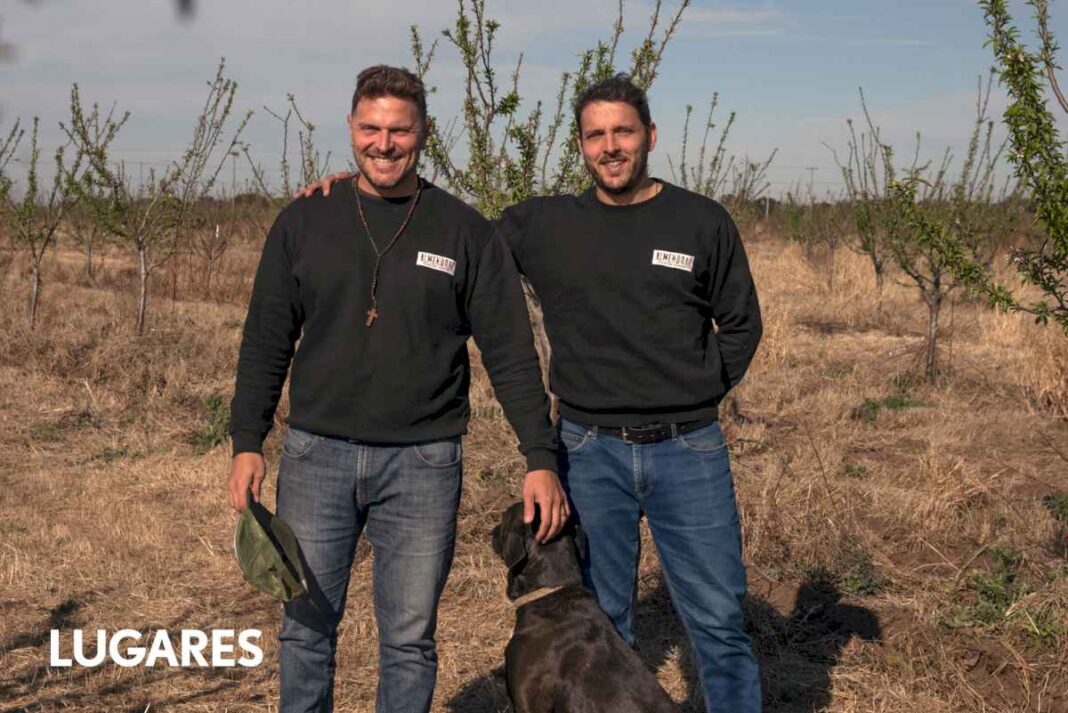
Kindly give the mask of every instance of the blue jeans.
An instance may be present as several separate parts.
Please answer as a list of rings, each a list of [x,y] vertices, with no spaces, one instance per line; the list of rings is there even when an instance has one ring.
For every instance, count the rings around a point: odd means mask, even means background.
[[[588,556],[583,565],[587,583],[623,638],[633,646],[640,517],[646,515],[671,597],[691,642],[707,712],[753,713],[762,709],[758,669],[744,625],[741,602],[746,592],[746,576],[742,560],[741,535],[727,448],[718,423],[653,444],[633,445],[589,427],[560,419],[560,473],[577,517],[588,537]]]
[[[322,437],[292,428],[285,434],[278,484],[278,514],[293,530],[300,545],[309,594],[286,604],[280,636],[281,712],[286,713],[332,711],[337,627],[344,611],[348,584],[357,541],[364,529],[374,549],[373,594],[379,633],[379,679],[375,711],[382,713],[423,713],[429,711],[437,672],[435,633],[437,605],[452,562],[461,482],[461,448],[459,438],[408,446],[372,445]]]

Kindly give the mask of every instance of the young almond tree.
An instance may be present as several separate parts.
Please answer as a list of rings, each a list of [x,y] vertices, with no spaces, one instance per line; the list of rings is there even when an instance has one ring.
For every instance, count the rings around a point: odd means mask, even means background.
[[[239,136],[249,117],[247,113],[234,132],[226,150],[217,152],[236,90],[236,83],[223,77],[223,65],[221,61],[215,79],[209,83],[208,97],[197,121],[191,143],[179,159],[160,172],[150,170],[146,180],[134,187],[123,162],[113,163],[111,159],[112,143],[129,117],[128,111],[116,119],[114,109],[104,116],[95,103],[88,111],[82,106],[77,85],[73,86],[71,96],[71,124],[63,129],[86,157],[87,169],[79,175],[69,174],[71,184],[105,230],[129,246],[137,256],[139,284],[136,331],[140,336],[145,330],[149,292],[149,281],[153,271],[176,254],[190,221],[191,208],[210,192],[229,153],[237,149]]]
[[[290,93],[286,96],[288,107],[284,114],[264,106],[263,110],[280,123],[282,131],[282,141],[278,167],[280,182],[277,187],[271,183],[263,166],[252,159],[249,146],[245,143],[241,150],[247,161],[252,173],[252,187],[258,194],[267,199],[279,210],[291,201],[296,185],[307,186],[319,180],[327,171],[331,157],[330,151],[323,155],[315,143],[316,126],[305,118],[298,106],[294,95]],[[290,159],[290,140],[292,121],[296,120],[298,173],[297,184],[293,183],[293,168]]]
[[[39,175],[40,148],[38,143],[39,119],[35,116],[31,135],[30,153],[25,188],[20,198],[16,199],[11,189],[13,182],[7,178],[0,179],[4,186],[0,191],[3,195],[3,215],[12,235],[14,244],[29,253],[31,268],[30,294],[27,317],[28,326],[31,330],[35,328],[42,280],[42,262],[47,249],[54,243],[58,230],[70,204],[64,177],[68,170],[76,171],[81,157],[75,159],[75,166],[68,169],[64,164],[64,148],[60,147],[55,154],[55,170],[51,187],[47,192],[41,190]]]
[[[672,179],[684,187],[724,203],[731,209],[732,214],[749,216],[757,202],[764,197],[770,185],[765,175],[777,152],[774,148],[767,158],[755,161],[727,153],[726,143],[736,118],[735,111],[730,113],[709,156],[710,142],[713,130],[717,127],[714,117],[718,102],[718,93],[714,93],[711,100],[695,165],[688,163],[689,131],[693,110],[693,105],[687,105],[677,172],[674,162],[668,157]]]
[[[20,127],[20,122],[17,118],[7,135],[0,139],[0,198],[4,198],[7,194],[11,187],[11,182],[7,177],[5,172],[8,165],[13,158],[19,144],[24,134],[24,130]]]
[[[171,168],[178,174],[174,186],[174,194],[177,201],[178,213],[170,243],[175,252],[191,247],[191,236],[203,237],[204,231],[212,227],[213,219],[202,208],[218,185],[219,177],[227,160],[233,161],[243,147],[241,136],[253,113],[248,110],[237,122],[228,138],[224,139],[237,90],[237,82],[224,76],[225,60],[221,58],[214,78],[208,84],[209,90],[196,122],[191,139],[183,155]]]
[[[828,290],[833,288],[835,261],[838,248],[847,232],[846,227],[849,221],[846,215],[852,211],[848,205],[840,202],[832,203],[825,200],[818,201],[811,194],[805,199],[797,198],[801,193],[799,189],[787,193],[786,198],[779,206],[783,230],[787,239],[800,245],[804,250],[805,258],[811,263],[816,264],[820,257],[824,257]]]
[[[1049,27],[1048,0],[1029,0],[1028,4],[1034,9],[1039,47],[1034,52],[1025,47],[1003,0],[982,0],[981,5],[991,34],[988,44],[993,49],[998,75],[1011,99],[1003,117],[1011,142],[1008,156],[1044,236],[1036,246],[1015,247],[1012,252],[1012,261],[1023,280],[1039,290],[1040,298],[1027,303],[1006,288],[995,283],[985,266],[971,259],[953,236],[940,229],[930,234],[932,249],[938,250],[960,279],[976,292],[986,297],[991,305],[1032,314],[1040,324],[1052,320],[1068,334],[1068,160],[1051,103],[1068,114],[1068,102],[1058,84],[1056,55],[1059,48]]]
[[[459,54],[465,76],[462,116],[451,132],[432,116],[426,152],[427,162],[451,191],[465,198],[488,217],[495,217],[507,206],[534,196],[582,191],[588,184],[574,122],[567,107],[589,84],[612,75],[616,70],[616,51],[623,31],[621,2],[611,39],[581,54],[578,70],[563,74],[553,113],[546,124],[541,101],[536,102],[524,118],[519,115],[523,100],[518,90],[523,58],[520,54],[507,84],[502,84],[492,53],[500,23],[486,16],[484,0],[459,0],[456,23],[441,35]],[[648,89],[656,78],[664,53],[690,0],[683,0],[661,32],[662,1],[655,1],[646,36],[632,54],[628,71],[638,85]],[[412,27],[412,49],[417,72],[424,80],[430,68],[437,42],[426,48],[416,27]],[[467,142],[463,165],[453,155],[458,133]]]
[[[198,208],[200,215],[197,227],[190,231],[190,249],[200,260],[204,290],[205,294],[210,296],[213,288],[212,282],[220,263],[231,245],[241,226],[253,220],[254,206],[239,202],[234,193],[217,198],[206,198]]]
[[[444,125],[430,116],[425,162],[450,191],[468,201],[487,217],[496,218],[506,206],[537,196],[580,192],[589,184],[577,138],[577,127],[567,107],[590,84],[616,73],[616,50],[624,29],[622,0],[610,40],[582,53],[577,71],[563,74],[551,118],[546,125],[541,101],[535,102],[525,118],[519,116],[523,101],[519,88],[523,58],[520,54],[507,85],[502,85],[493,57],[494,43],[501,24],[485,15],[485,0],[458,0],[457,18],[452,28],[444,30],[442,36],[459,54],[465,75],[464,96],[459,124]],[[645,39],[632,52],[629,72],[635,82],[647,90],[655,79],[665,51],[690,0],[683,0],[661,32],[662,0],[656,0]],[[536,294],[525,285],[542,366],[547,369],[550,351]],[[426,47],[415,25],[410,29],[416,73],[425,80],[438,42]],[[465,164],[453,155],[459,135],[466,140]]]
[[[993,123],[986,118],[991,84],[987,82],[985,94],[980,83],[976,119],[958,180],[951,182],[947,177],[950,161],[948,151],[935,172],[914,163],[907,176],[898,179],[893,166],[893,150],[888,144],[881,147],[890,193],[887,212],[886,249],[900,270],[918,290],[928,310],[924,344],[924,376],[932,382],[937,374],[937,346],[941,308],[951,293],[963,284],[942,252],[934,247],[933,234],[951,239],[972,264],[988,267],[1018,218],[1018,201],[1004,190],[998,193],[995,172],[1002,150],[992,146]]]
[[[893,164],[886,162],[887,157],[879,130],[869,113],[863,91],[860,90],[860,102],[868,131],[858,133],[852,119],[846,119],[850,135],[845,163],[841,161],[836,150],[828,146],[841,172],[848,202],[852,209],[853,237],[848,246],[855,252],[866,257],[871,264],[876,283],[876,289],[881,299],[885,282],[886,268],[890,259],[887,247],[888,231],[894,229],[894,216],[891,208]]]
[[[85,274],[90,282],[95,281],[96,275],[94,259],[95,254],[102,248],[108,236],[89,208],[79,202],[70,208],[66,217],[66,224],[71,239],[76,246],[80,248],[84,255]],[[96,200],[100,200],[100,196],[95,196]]]
[[[129,111],[115,119],[114,108],[106,115],[101,115],[98,105],[94,104],[88,112],[82,106],[78,87],[76,83],[71,90],[71,124],[63,127],[74,144],[84,151],[88,169],[79,175],[69,174],[70,185],[104,230],[132,248],[136,254],[138,263],[139,291],[135,328],[138,335],[144,334],[147,311],[149,279],[160,253],[169,254],[172,248],[168,241],[178,220],[179,206],[173,192],[177,174],[171,170],[158,174],[154,169],[149,171],[146,181],[135,187],[127,176],[125,162],[111,163],[111,145],[129,116]]]

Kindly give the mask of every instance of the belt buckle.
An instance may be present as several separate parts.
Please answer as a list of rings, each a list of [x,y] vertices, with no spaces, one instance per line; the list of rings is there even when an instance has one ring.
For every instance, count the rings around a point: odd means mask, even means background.
[[[621,428],[621,435],[624,442],[630,444],[644,444],[656,441],[657,432],[662,428],[663,424],[650,424],[645,426],[633,427],[629,427],[625,426]]]

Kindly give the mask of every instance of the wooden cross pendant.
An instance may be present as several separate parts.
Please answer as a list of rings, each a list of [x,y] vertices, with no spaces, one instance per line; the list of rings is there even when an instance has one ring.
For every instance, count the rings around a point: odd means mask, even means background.
[[[377,308],[373,307],[367,311],[367,318],[365,322],[365,327],[371,327],[378,315]]]

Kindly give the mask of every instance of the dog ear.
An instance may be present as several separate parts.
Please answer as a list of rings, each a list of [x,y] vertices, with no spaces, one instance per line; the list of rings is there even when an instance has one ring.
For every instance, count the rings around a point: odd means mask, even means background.
[[[496,525],[491,532],[491,540],[492,548],[495,554],[503,558],[501,538],[501,525]]]
[[[518,532],[513,527],[504,532],[502,539],[500,555],[509,570],[511,570],[528,557],[527,556],[526,542],[527,538],[522,530]]]
[[[509,572],[527,557],[526,542],[526,527],[522,521],[522,511],[514,506],[505,511],[499,524],[492,530],[492,544],[494,552],[503,560]]]

